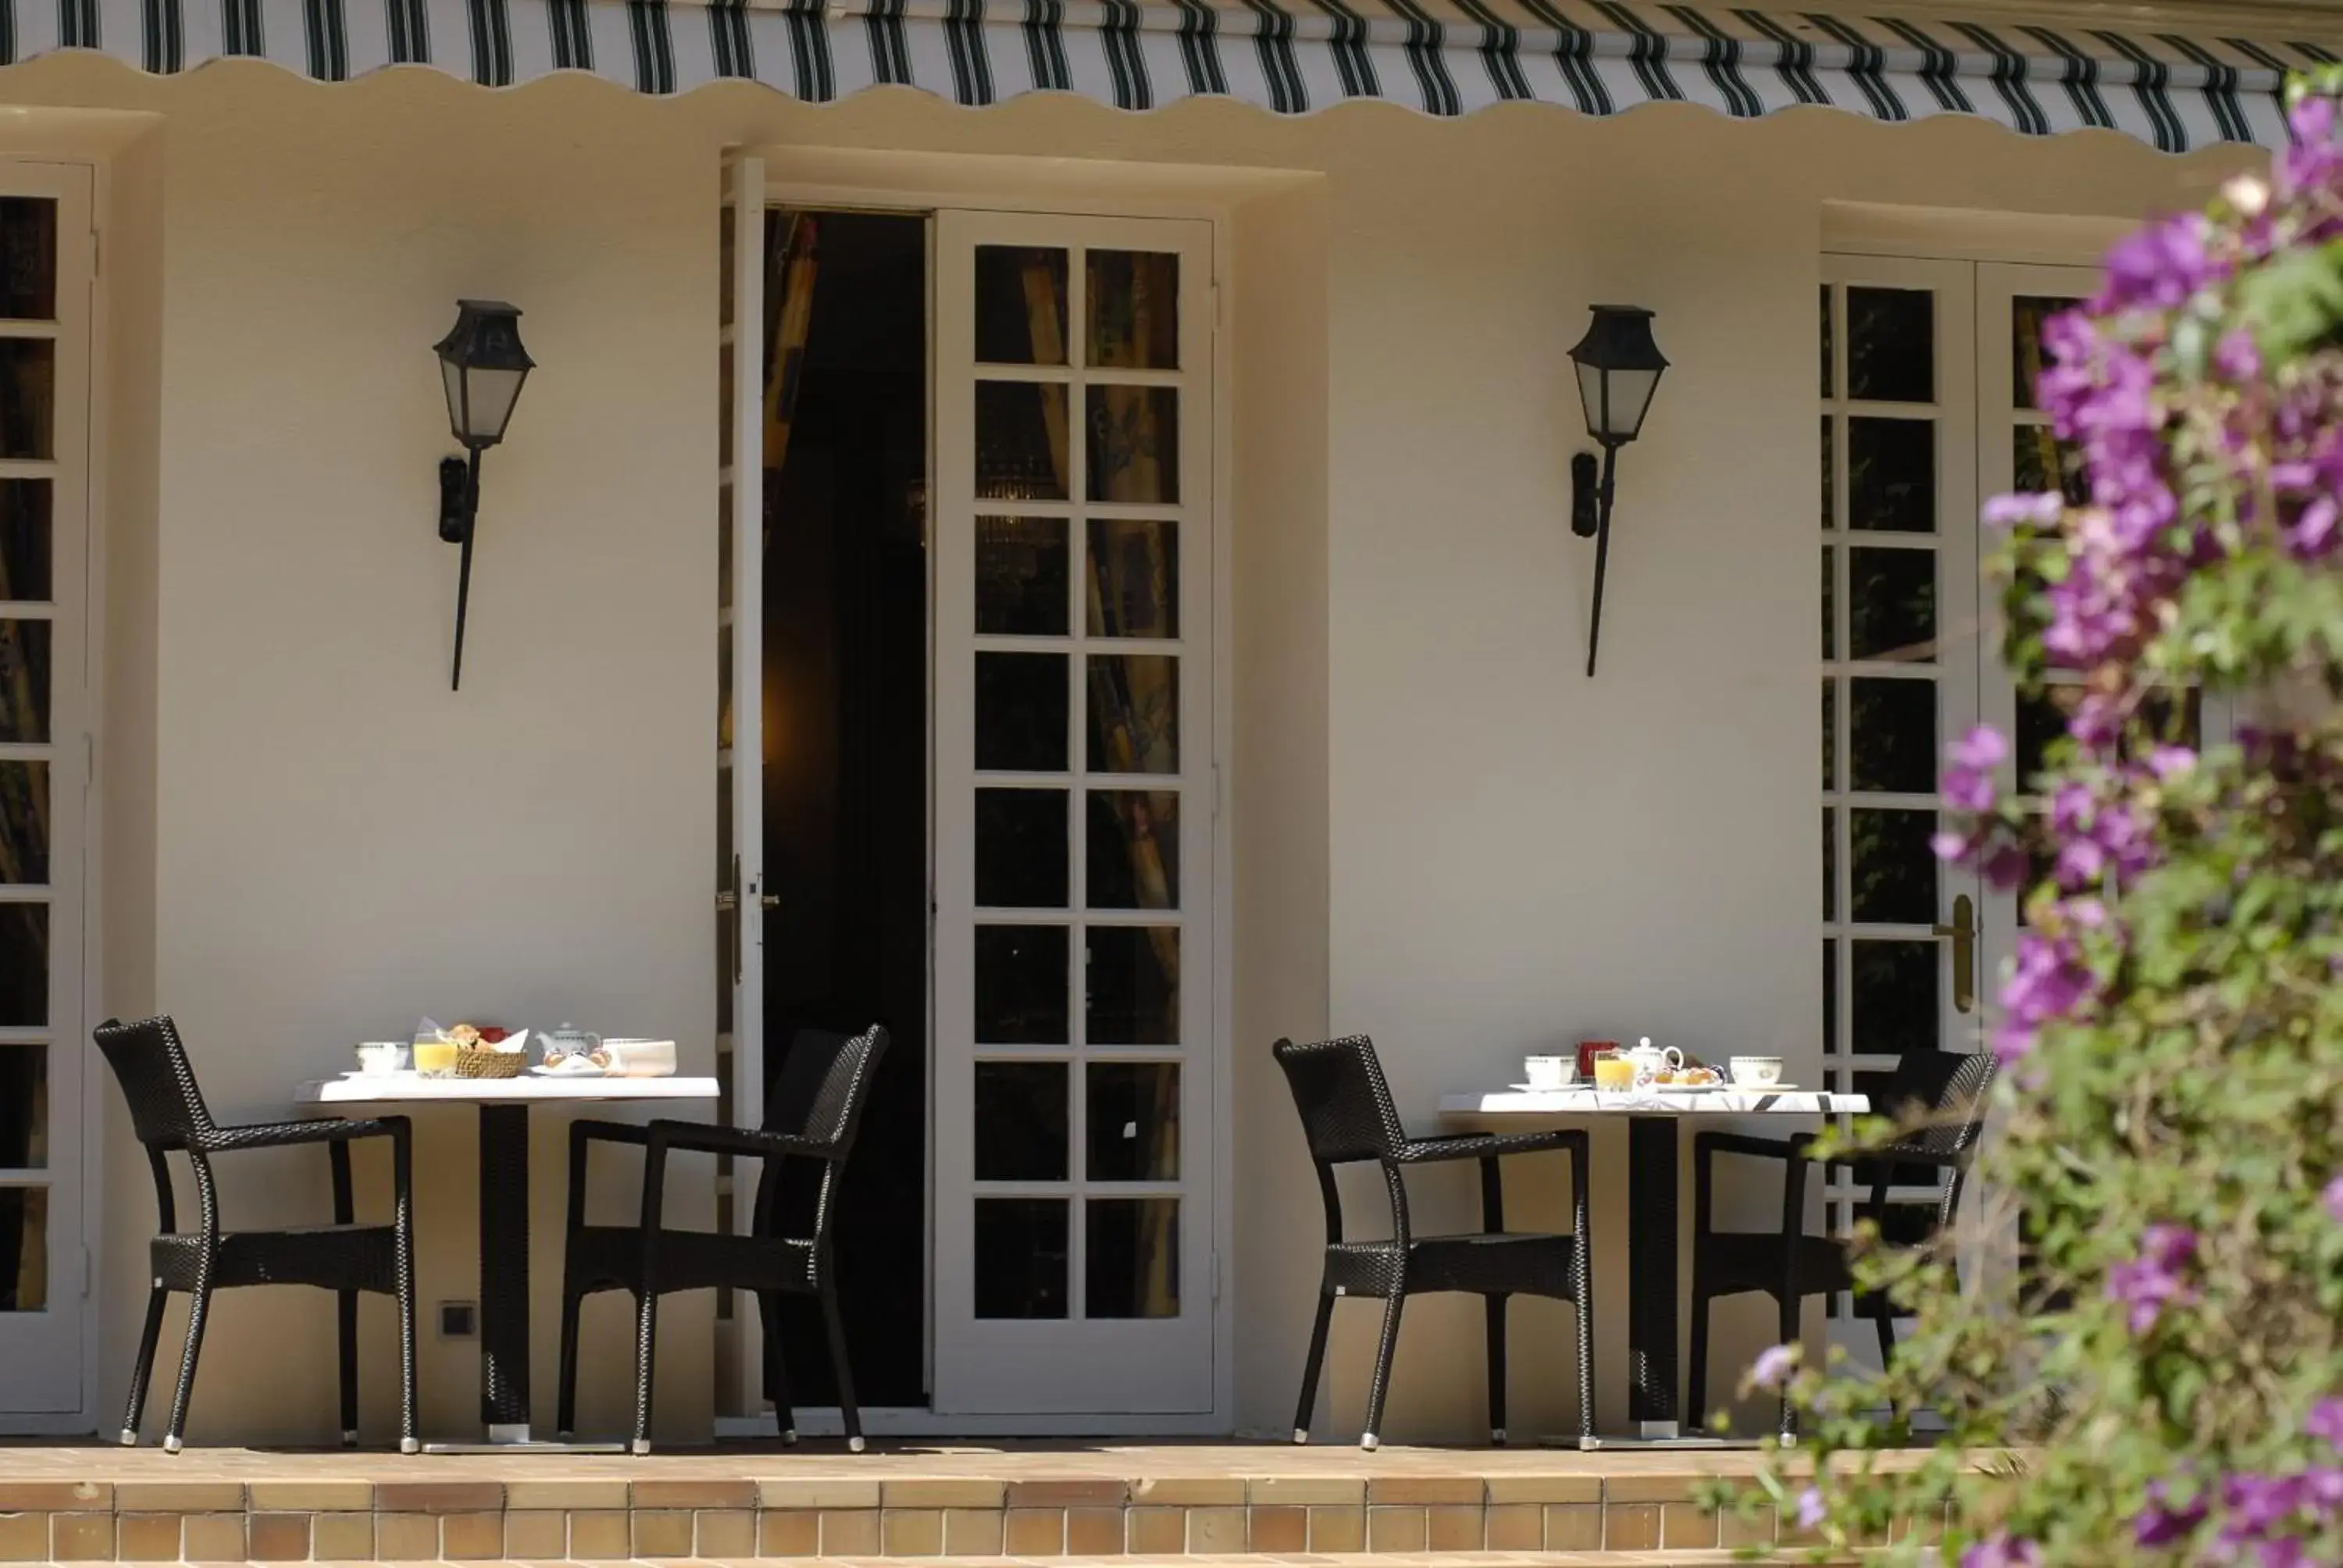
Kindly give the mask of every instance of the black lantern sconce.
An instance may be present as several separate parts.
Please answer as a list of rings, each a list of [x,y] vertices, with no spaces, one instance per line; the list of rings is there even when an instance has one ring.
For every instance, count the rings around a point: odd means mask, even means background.
[[[1588,331],[1568,355],[1574,364],[1588,433],[1602,448],[1599,479],[1595,455],[1581,452],[1572,459],[1572,530],[1597,540],[1586,673],[1591,678],[1595,670],[1617,449],[1636,439],[1659,381],[1669,362],[1655,346],[1651,328],[1654,312],[1642,307],[1597,305]]]
[[[450,690],[459,688],[482,452],[501,441],[522,385],[535,364],[520,343],[517,323],[521,311],[507,303],[460,299],[458,322],[436,347],[442,371],[452,433],[468,455],[442,457],[440,465],[439,538],[462,547]]]

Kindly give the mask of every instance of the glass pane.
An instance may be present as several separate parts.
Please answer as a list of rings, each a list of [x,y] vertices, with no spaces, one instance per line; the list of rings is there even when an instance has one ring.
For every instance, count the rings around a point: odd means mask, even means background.
[[[974,1038],[979,1043],[1062,1044],[1070,1039],[1069,989],[1070,937],[1066,927],[988,925],[977,928],[974,944]]]
[[[2028,408],[2038,407],[2033,392],[2041,372],[2049,362],[2041,346],[2042,327],[2049,317],[2073,307],[2076,300],[2041,297],[2022,297],[2012,300],[2012,397],[2015,407]]]
[[[1090,1200],[1086,1205],[1086,1316],[1092,1319],[1173,1318],[1180,1312],[1179,1244],[1179,1203],[1175,1198]]]
[[[718,256],[719,278],[719,324],[732,325],[735,307],[733,260],[736,239],[736,211],[728,199],[719,210],[719,229]],[[0,221],[5,221],[5,215],[0,213]]]
[[[48,1022],[49,938],[50,910],[45,903],[0,904],[0,1027],[45,1027]]]
[[[1928,533],[1936,529],[1935,425],[1932,421],[1859,417],[1849,420],[1849,527],[1855,529]]]
[[[1835,417],[1825,415],[1820,422],[1821,493],[1821,525],[1826,531],[1837,528],[1835,501]]]
[[[1850,787],[1856,790],[1934,794],[1937,788],[1937,693],[1935,680],[1858,677],[1850,682]]]
[[[980,363],[1061,366],[1066,364],[1066,322],[1069,266],[1067,252],[1056,248],[979,246],[974,257],[975,354]]]
[[[1070,902],[1068,793],[1062,790],[981,789],[975,791],[975,902],[980,906],[1003,908],[1065,908]]]
[[[1940,1025],[1938,1000],[1938,942],[1910,940],[1906,941],[1855,941],[1851,957],[1851,1049],[1857,1053],[1896,1056],[1910,1050],[1936,1048]]]
[[[1069,1178],[1069,1065],[1063,1062],[980,1061],[974,1066],[974,1176],[977,1181],[1061,1181]]]
[[[1098,368],[1178,369],[1179,256],[1168,254],[1091,250],[1086,256],[1089,316],[1089,365]]]
[[[1823,950],[1823,984],[1824,1050],[1826,1054],[1835,1054],[1838,1050],[1838,994],[1837,990],[1838,941],[1825,938]]]
[[[730,467],[734,457],[734,406],[735,400],[734,347],[725,343],[719,349],[719,467]]]
[[[46,742],[50,738],[50,657],[52,623],[45,620],[0,620],[0,742]]]
[[[1836,888],[1838,852],[1836,809],[1825,806],[1823,809],[1822,822],[1823,837],[1823,918],[1826,922],[1836,920]]]
[[[983,499],[1066,499],[1068,492],[1067,394],[1063,385],[984,381],[975,387],[976,496]]]
[[[1849,814],[1851,865],[1850,917],[1855,922],[1931,925],[1936,920],[1938,862],[1928,841],[1936,828],[1936,813],[1927,810],[1851,809]]]
[[[1832,316],[1832,291],[1830,286],[1823,285],[1819,291],[1819,317],[1821,356],[1821,395],[1825,397],[1833,396],[1834,376],[1834,332]]]
[[[1928,291],[1853,286],[1847,290],[1849,397],[1856,400],[1926,403],[1934,401],[1933,333],[1933,297]]]
[[[1926,549],[1859,548],[1850,550],[1849,655],[1852,658],[1899,662],[1932,662],[1936,658],[1936,551]]]
[[[2016,742],[2016,778],[2022,789],[2029,789],[2046,765],[2046,751],[2051,742],[2066,734],[2068,715],[2085,693],[2079,685],[2052,685],[2035,694],[2018,694]],[[2177,695],[2164,690],[2146,695],[2136,710],[2134,721],[2141,732],[2138,742],[2127,737],[2118,748],[2118,755],[2134,759],[2144,745],[2176,744],[2195,748],[2202,745],[2202,696],[2192,687]]]
[[[45,884],[49,879],[50,807],[48,762],[0,760],[0,882],[15,884]]]
[[[1060,636],[1069,632],[1069,526],[1065,519],[981,517],[976,520],[976,631],[985,634]]]
[[[1834,659],[1838,657],[1835,645],[1836,597],[1834,568],[1835,549],[1826,544],[1821,550],[1822,638],[1822,657],[1826,659]]]
[[[975,655],[974,705],[974,765],[981,770],[1062,771],[1068,768],[1067,658],[1059,654],[981,652]]]
[[[1173,774],[1179,771],[1179,661],[1174,655],[1092,655],[1087,658],[1088,766],[1092,771]]]
[[[729,484],[719,486],[719,608],[730,608],[733,605],[733,561],[732,558],[733,490]]]
[[[1835,713],[1836,680],[1826,678],[1821,685],[1822,710],[1821,715],[1823,785],[1825,791],[1837,789]]]
[[[47,458],[53,456],[53,416],[55,369],[55,344],[45,339],[0,338],[0,458]]]
[[[2047,749],[2053,742],[2066,734],[2068,714],[2084,693],[2080,687],[2053,686],[2036,694],[2018,693],[2015,740],[2016,779],[2021,789],[2030,790],[2047,765]]]
[[[45,602],[53,597],[51,509],[52,484],[45,478],[0,480],[0,600]]]
[[[716,661],[718,665],[719,708],[718,741],[719,752],[730,750],[733,741],[734,696],[734,665],[732,658],[732,634],[730,628],[719,626],[717,632]]]
[[[1178,544],[1176,524],[1167,520],[1092,519],[1088,524],[1089,570],[1086,622],[1091,636],[1170,638],[1178,637]]]
[[[20,320],[49,321],[55,319],[55,201],[44,197],[0,197],[0,317]]]
[[[0,1044],[0,1169],[39,1169],[47,1166],[48,1098],[47,1046],[36,1044]]]
[[[1170,1045],[1180,1041],[1180,930],[1171,927],[1092,927],[1085,931],[1085,1039],[1091,1044]]]
[[[38,1312],[47,1306],[47,1191],[40,1188],[0,1189],[0,1312]]]
[[[1092,1062],[1087,1067],[1086,1175],[1091,1181],[1175,1181],[1180,1176],[1180,1065],[1168,1062]]]
[[[1069,1244],[1069,1201],[1058,1199],[979,1199],[973,1202],[974,1316],[980,1319],[1061,1319],[1068,1316]]]
[[[1089,796],[1086,880],[1087,907],[1093,909],[1175,909],[1179,907],[1179,795],[1172,791],[1094,791]]]
[[[2080,449],[2058,440],[2048,426],[2017,426],[2013,430],[2013,490],[2036,493],[2057,489],[2070,504],[2082,505],[2090,499],[2090,487]]]
[[[1091,386],[1086,394],[1087,443],[1087,497],[1093,501],[1138,504],[1171,504],[1179,501],[1179,396],[1176,388],[1161,387]]]

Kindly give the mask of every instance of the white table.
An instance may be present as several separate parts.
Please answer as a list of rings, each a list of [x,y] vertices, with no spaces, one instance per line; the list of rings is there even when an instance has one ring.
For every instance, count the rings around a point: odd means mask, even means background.
[[[1576,1089],[1452,1094],[1440,1101],[1443,1116],[1492,1122],[1557,1123],[1622,1118],[1629,1123],[1629,1415],[1636,1429],[1634,1438],[1597,1437],[1583,1441],[1587,1449],[1686,1444],[1682,1430],[1677,1392],[1679,1201],[1677,1121],[1686,1116],[1813,1116],[1866,1113],[1871,1107],[1865,1095],[1805,1091],[1748,1091],[1728,1088],[1713,1092]]]
[[[532,1441],[530,1404],[528,1111],[532,1105],[631,1101],[715,1101],[720,1092],[715,1078],[550,1078],[528,1073],[507,1080],[428,1079],[407,1072],[305,1082],[296,1087],[296,1102],[335,1109],[458,1103],[477,1106],[479,1117],[479,1234],[483,1444],[427,1444],[427,1452],[459,1452],[484,1447],[502,1451],[518,1447],[621,1450],[623,1445],[544,1444]]]

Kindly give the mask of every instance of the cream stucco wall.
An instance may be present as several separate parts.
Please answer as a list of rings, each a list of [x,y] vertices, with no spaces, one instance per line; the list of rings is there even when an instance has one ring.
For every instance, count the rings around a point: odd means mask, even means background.
[[[674,1030],[704,1064],[709,1037],[715,163],[725,143],[1129,160],[1311,176],[1232,208],[1234,1014],[1232,1421],[1246,1431],[1285,1427],[1315,1273],[1316,1196],[1266,1044],[1281,1033],[1371,1030],[1405,1107],[1503,1078],[1523,1050],[1593,1031],[1815,1059],[1821,1022],[1815,969],[1814,302],[1825,201],[2119,217],[2196,198],[2238,157],[2165,158],[2107,135],[2032,144],[1974,123],[1885,127],[1815,111],[1742,125],[1670,106],[1603,122],[1524,106],[1443,125],[1368,106],[1291,122],[1215,104],[1134,117],[1060,99],[968,113],[895,89],[818,110],[741,86],[656,103],[577,80],[490,95],[418,73],[327,89],[233,67],[157,84],[96,62],[51,60],[5,78],[17,100],[155,108],[164,123],[114,187],[150,227],[160,347],[153,520],[123,513],[108,611],[130,692],[109,709],[122,816],[108,876],[108,1008],[168,1007],[186,1024],[223,1112],[277,1112],[288,1081],[354,1034],[403,1027],[417,1006]],[[427,347],[458,293],[511,297],[542,366],[488,472],[466,691],[443,689],[454,555],[431,538],[431,461],[446,443]],[[1652,306],[1675,367],[1623,471],[1600,677],[1581,675],[1590,550],[1565,529],[1567,460],[1584,437],[1564,354],[1597,298]],[[232,1304],[218,1316],[196,1421],[211,1433],[317,1437],[330,1426],[330,1312]],[[1437,1299],[1411,1308],[1387,1434],[1463,1436],[1480,1425],[1479,1310]],[[470,1294],[469,1127],[449,1115],[425,1119],[426,1299]],[[144,1169],[110,1130],[104,1409],[108,1425],[135,1325]],[[1615,1421],[1624,1401],[1624,1151],[1598,1148],[1601,1404]],[[1516,1309],[1515,1431],[1567,1422],[1566,1314],[1533,1303]],[[676,1432],[705,1421],[706,1322],[668,1314],[664,1410]],[[323,1202],[315,1171],[291,1154],[242,1176],[229,1197],[261,1220]],[[1324,1430],[1356,1431],[1372,1312],[1342,1314]],[[434,1424],[463,1422],[476,1400],[471,1352],[425,1340]],[[1769,1338],[1755,1306],[1721,1312],[1720,1368]],[[1518,1171],[1517,1225],[1566,1213],[1547,1171]],[[1427,1173],[1419,1190],[1433,1221],[1469,1218],[1463,1174]],[[542,1129],[537,1209],[549,1238],[559,1176]],[[613,1420],[619,1379],[605,1376],[588,1423]],[[538,1256],[541,1323],[556,1251]]]

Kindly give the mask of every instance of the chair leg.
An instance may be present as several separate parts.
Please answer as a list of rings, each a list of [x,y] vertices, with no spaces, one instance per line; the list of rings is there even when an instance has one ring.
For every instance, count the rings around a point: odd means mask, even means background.
[[[1794,1346],[1800,1342],[1802,1297],[1794,1290],[1789,1290],[1779,1300],[1778,1343]],[[1797,1419],[1795,1411],[1785,1390],[1780,1404],[1779,1434],[1785,1443],[1795,1442],[1797,1435]]]
[[[1507,1442],[1506,1392],[1506,1346],[1505,1332],[1507,1296],[1494,1293],[1485,1298],[1489,1423],[1493,1446],[1503,1447]]]
[[[357,1298],[355,1291],[337,1292],[337,1309],[338,1344],[341,1442],[343,1448],[355,1448],[358,1440],[357,1403],[358,1372],[357,1349]]]
[[[1892,1359],[1896,1344],[1896,1334],[1893,1319],[1894,1304],[1890,1299],[1882,1294],[1877,1302],[1877,1316],[1874,1319],[1881,1356],[1881,1363],[1884,1371]]]
[[[567,1440],[574,1435],[579,1328],[582,1295],[571,1281],[564,1280],[559,1325],[559,1350],[556,1428],[560,1438]]]
[[[1707,1431],[1713,1412],[1708,1396],[1708,1365],[1711,1297],[1699,1263],[1695,1261],[1691,1286],[1688,1360],[1687,1402],[1691,1407],[1689,1426],[1697,1431]]]
[[[401,1360],[401,1417],[399,1449],[404,1455],[420,1452],[417,1399],[417,1313],[411,1261],[401,1271],[401,1282],[397,1300]]]
[[[1369,1394],[1364,1430],[1361,1441],[1362,1449],[1372,1452],[1379,1446],[1381,1427],[1404,1300],[1403,1292],[1395,1286],[1387,1302]]]
[[[167,1453],[176,1454],[183,1449],[183,1436],[211,1294],[208,1278],[199,1281],[192,1292],[180,1372],[163,1446]]]
[[[169,1293],[158,1282],[151,1290],[130,1386],[127,1407],[120,1439],[124,1446],[136,1445]]]
[[[765,1363],[764,1391],[773,1404],[777,1432],[784,1442],[794,1445],[798,1439],[786,1359],[780,1340],[779,1299],[778,1292],[759,1292],[756,1295],[762,1326]]]
[[[658,1293],[647,1279],[638,1294],[638,1340],[636,1360],[636,1412],[630,1452],[643,1456],[650,1452],[649,1430],[652,1412],[654,1361],[657,1323]]]
[[[1295,1444],[1306,1443],[1313,1417],[1315,1398],[1328,1342],[1335,1298],[1331,1292],[1322,1289],[1306,1357],[1302,1386],[1296,1411],[1292,1436]]]
[[[830,1271],[824,1268],[820,1292],[842,1419],[850,1452],[862,1452],[866,1442],[861,1431],[858,1402],[855,1396],[841,1315]]]

